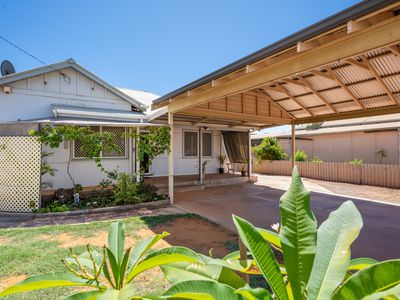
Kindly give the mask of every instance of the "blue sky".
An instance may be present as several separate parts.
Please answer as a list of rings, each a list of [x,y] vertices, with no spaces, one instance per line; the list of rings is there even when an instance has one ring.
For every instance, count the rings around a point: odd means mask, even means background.
[[[351,0],[320,1],[312,0],[302,1],[232,0],[141,0],[120,1],[80,0],[56,1],[0,0],[0,34],[31,53],[48,63],[54,63],[72,57],[80,64],[110,83],[116,86],[150,91],[159,94],[164,94],[311,24],[356,3]],[[0,60],[9,59],[18,71],[40,66],[38,62],[0,41]]]

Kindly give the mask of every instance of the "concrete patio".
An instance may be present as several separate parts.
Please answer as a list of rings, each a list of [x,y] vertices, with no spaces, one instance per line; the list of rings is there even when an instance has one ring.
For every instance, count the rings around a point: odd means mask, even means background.
[[[186,211],[199,214],[231,230],[235,230],[232,220],[231,215],[235,214],[250,221],[259,227],[269,228],[271,224],[279,222],[279,199],[285,191],[281,189],[277,189],[257,184],[245,183],[223,187],[212,187],[201,190],[176,193],[175,198],[176,206]],[[351,200],[355,203],[363,216],[364,226],[358,238],[352,248],[352,257],[369,257],[381,260],[395,258],[400,255],[400,206],[380,203],[352,198]],[[348,198],[340,196],[318,192],[311,192],[311,204],[319,225],[323,222],[331,212],[340,206]]]

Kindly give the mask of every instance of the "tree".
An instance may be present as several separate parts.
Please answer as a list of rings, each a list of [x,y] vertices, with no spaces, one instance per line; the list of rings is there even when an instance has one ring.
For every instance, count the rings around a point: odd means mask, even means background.
[[[253,152],[255,156],[257,161],[268,160],[284,160],[287,156],[287,155],[284,151],[281,145],[279,144],[277,139],[272,137],[268,137],[263,139],[261,143],[257,146],[253,147]]]
[[[295,161],[307,161],[308,157],[308,156],[305,151],[304,151],[300,149],[298,149],[295,153],[294,155]]]

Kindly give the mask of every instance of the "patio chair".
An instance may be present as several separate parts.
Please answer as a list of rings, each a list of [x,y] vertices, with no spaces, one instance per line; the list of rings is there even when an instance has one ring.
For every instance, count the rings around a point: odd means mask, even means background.
[[[233,175],[235,172],[235,168],[234,170],[235,166],[235,163],[226,163],[228,171],[227,173],[230,174],[231,171]]]

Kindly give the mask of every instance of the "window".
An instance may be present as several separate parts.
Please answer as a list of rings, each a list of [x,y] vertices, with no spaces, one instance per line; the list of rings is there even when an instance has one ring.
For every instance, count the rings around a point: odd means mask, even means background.
[[[199,133],[196,131],[184,131],[183,134],[184,138],[183,145],[183,151],[184,157],[198,157],[199,143]],[[212,136],[213,138],[212,132],[202,132],[203,141],[202,153],[204,157],[211,157],[212,155]]]
[[[203,132],[202,134],[203,142],[202,140],[203,145],[202,150],[202,155],[205,157],[211,157],[212,155],[212,132]]]
[[[198,156],[198,132],[192,131],[185,131],[183,132],[184,136],[184,157],[194,157]]]
[[[122,127],[100,126],[90,126],[91,130],[97,132],[111,132],[116,136],[114,141],[118,148],[113,151],[103,151],[100,156],[104,158],[127,158],[127,149],[126,144],[127,146],[126,128]],[[73,141],[73,150],[74,158],[88,158],[82,149],[81,150],[82,143],[78,141]]]

